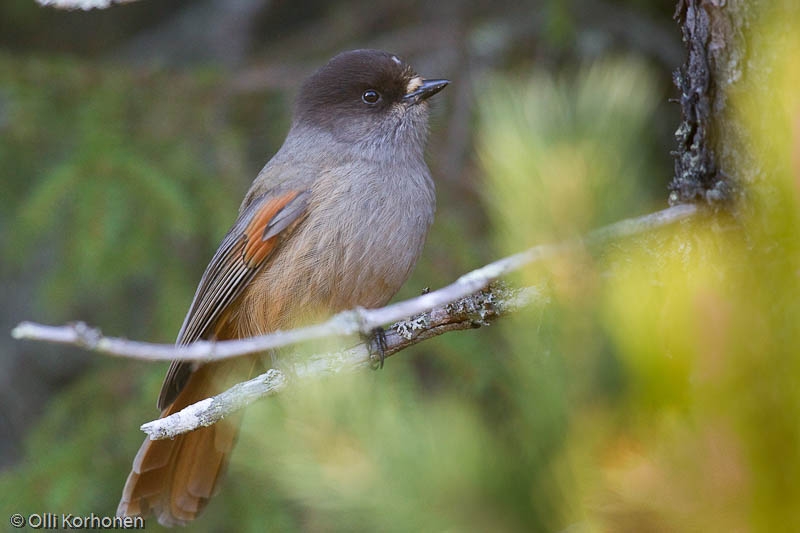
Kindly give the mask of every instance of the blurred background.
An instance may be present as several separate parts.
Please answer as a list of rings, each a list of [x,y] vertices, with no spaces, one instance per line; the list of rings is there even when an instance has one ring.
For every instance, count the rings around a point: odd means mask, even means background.
[[[56,324],[81,319],[112,335],[157,342],[173,342],[203,269],[232,222],[248,184],[284,140],[294,91],[305,77],[341,50],[378,47],[404,56],[421,75],[453,80],[435,102],[427,157],[437,183],[437,217],[420,263],[398,299],[449,283],[463,273],[531,245],[569,238],[604,224],[666,207],[678,113],[670,75],[685,59],[671,0],[412,1],[142,0],[100,11],[56,11],[25,0],[0,2],[0,332],[0,521],[14,513],[113,514],[134,455],[144,437],[137,427],[157,416],[155,402],[166,365],[114,360],[78,350],[13,340],[7,333],[22,319]],[[783,55],[763,53],[775,66],[756,91],[777,121],[753,133],[754,157],[763,173],[739,216],[708,219],[529,268],[509,281],[543,288],[550,301],[491,326],[438,337],[392,357],[383,371],[343,376],[263,401],[249,409],[223,489],[192,528],[201,531],[800,531],[800,424],[797,206],[800,187],[800,113],[797,66]],[[771,47],[774,11],[747,37],[757,46]],[[763,120],[763,109],[750,100],[738,107],[743,119]]]

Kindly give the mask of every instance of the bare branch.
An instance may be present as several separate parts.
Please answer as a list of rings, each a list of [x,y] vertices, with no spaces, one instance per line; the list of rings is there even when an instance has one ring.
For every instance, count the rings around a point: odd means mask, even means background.
[[[596,246],[612,240],[640,234],[690,218],[700,209],[694,205],[680,205],[639,217],[620,221],[592,232],[584,238],[557,244],[540,245],[496,261],[462,276],[453,283],[441,289],[378,309],[354,309],[337,314],[326,322],[287,331],[276,331],[266,335],[244,339],[217,342],[199,341],[187,346],[148,343],[103,336],[99,329],[91,328],[80,322],[58,327],[26,322],[21,323],[11,331],[14,338],[73,345],[108,355],[158,361],[181,360],[212,361],[261,352],[305,341],[360,333],[366,335],[376,328],[456,301],[478,291],[499,278],[530,264],[548,259],[583,246]]]
[[[188,406],[177,413],[144,424],[139,428],[148,435],[151,440],[167,439],[203,427],[211,425],[233,412],[246,406],[262,397],[273,394],[286,387],[286,375],[278,369],[270,369],[265,373],[251,380],[237,384],[223,393]]]
[[[350,349],[334,353],[319,354],[308,357],[294,357],[288,362],[281,361],[284,370],[272,369],[248,381],[238,384],[218,395],[193,404],[174,414],[143,424],[140,428],[153,440],[172,438],[198,428],[210,425],[263,397],[271,395],[299,382],[364,368],[373,364],[367,344],[362,343]],[[477,328],[489,324],[497,318],[531,304],[545,304],[548,299],[544,290],[536,287],[512,290],[497,282],[489,288],[452,303],[418,315],[408,320],[396,323],[386,331],[386,344],[385,355],[389,357],[409,346],[449,331]]]
[[[218,342],[199,341],[188,346],[159,345],[103,336],[99,330],[78,322],[57,328],[28,322],[20,323],[12,332],[13,337],[74,345],[106,354],[149,360],[167,360],[178,359],[208,361],[260,352],[308,340],[370,332],[377,327],[397,320],[386,332],[385,356],[390,356],[411,345],[449,331],[480,327],[505,314],[532,303],[544,303],[548,299],[541,288],[509,289],[498,283],[486,288],[493,281],[525,266],[585,246],[595,246],[613,240],[640,234],[687,219],[698,212],[695,205],[681,205],[640,217],[621,221],[594,231],[585,238],[562,243],[536,246],[525,251],[496,261],[462,276],[452,284],[433,292],[379,309],[357,309],[343,312],[320,324],[242,340]],[[303,359],[287,358],[281,362],[283,369],[272,369],[260,376],[237,385],[215,397],[203,400],[167,417],[144,424],[141,429],[153,439],[169,438],[213,423],[262,397],[276,393],[292,383],[365,367],[374,363],[368,346],[362,343],[341,352],[314,355]]]
[[[53,7],[57,9],[74,10],[79,9],[87,11],[93,9],[105,9],[114,4],[128,3],[136,0],[36,0],[39,5]]]

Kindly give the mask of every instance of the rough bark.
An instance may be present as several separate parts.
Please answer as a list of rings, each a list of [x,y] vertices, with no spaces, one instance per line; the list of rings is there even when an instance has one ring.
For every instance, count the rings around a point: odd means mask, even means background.
[[[687,52],[686,61],[673,75],[679,94],[682,120],[676,132],[675,175],[670,187],[671,204],[699,201],[715,204],[729,200],[741,200],[748,186],[762,181],[769,171],[756,162],[758,154],[752,154],[752,136],[768,132],[777,119],[765,111],[760,115],[760,124],[744,124],[742,115],[735,106],[754,104],[762,108],[771,96],[766,92],[776,54],[794,55],[797,50],[783,49],[774,42],[765,47],[768,37],[761,26],[765,18],[784,26],[783,31],[792,32],[792,22],[800,18],[800,3],[787,0],[679,0],[675,15],[680,25]]]

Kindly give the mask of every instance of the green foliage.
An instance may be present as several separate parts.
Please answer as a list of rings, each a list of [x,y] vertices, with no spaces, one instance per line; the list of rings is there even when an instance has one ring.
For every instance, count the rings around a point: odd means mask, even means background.
[[[796,530],[800,525],[795,484],[800,467],[795,451],[800,441],[798,378],[798,290],[800,203],[797,157],[797,66],[789,61],[775,63],[769,84],[737,96],[735,104],[752,136],[751,156],[766,174],[747,191],[736,221],[720,215],[616,244],[595,257],[583,252],[530,269],[519,276],[522,284],[549,285],[553,299],[545,321],[534,312],[514,317],[518,327],[508,337],[507,360],[515,363],[513,392],[537,390],[536,402],[519,408],[519,432],[530,435],[531,445],[549,449],[548,463],[563,460],[570,490],[558,492],[555,509],[561,509],[568,523],[579,523],[590,530],[633,531],[727,531],[747,526],[759,531]],[[485,99],[480,153],[487,172],[487,190],[503,251],[515,251],[520,243],[562,239],[606,221],[630,215],[642,203],[641,185],[649,174],[638,150],[652,104],[638,89],[648,86],[646,72],[631,62],[598,63],[570,78],[541,74],[529,80],[496,82],[494,97]],[[538,498],[555,496],[560,484],[542,476]],[[779,36],[781,51],[796,48],[796,33],[765,33]],[[538,366],[556,359],[559,373],[542,381]],[[528,431],[549,412],[554,417],[544,432]],[[764,57],[782,57],[763,48]],[[776,40],[762,37],[765,47]]]
[[[101,326],[105,331],[130,337],[167,341],[173,339],[206,261],[233,219],[251,172],[246,170],[238,131],[218,115],[221,78],[212,72],[131,71],[112,66],[92,65],[73,60],[15,56],[0,52],[0,153],[3,193],[0,197],[0,243],[3,275],[25,280],[35,302],[5,302],[7,306],[24,307],[40,320],[64,321],[80,318]],[[158,413],[152,407],[164,369],[162,365],[134,365],[109,361],[92,369],[56,397],[24,446],[24,461],[0,477],[0,491],[6,516],[13,512],[113,513],[134,452],[143,437],[135,428]],[[136,385],[143,378],[148,384],[145,391]]]
[[[69,394],[61,395],[58,402],[53,403],[28,437],[25,447],[26,462],[0,476],[0,491],[3,495],[0,509],[7,516],[16,512],[24,514],[51,512],[58,513],[65,512],[84,515],[93,512],[107,514],[114,510],[119,495],[110,489],[123,483],[129,467],[121,459],[139,444],[141,436],[128,430],[136,427],[150,410],[130,399],[148,392],[152,395],[157,392],[158,383],[151,379],[148,386],[142,387],[146,380],[137,379],[135,369],[144,366],[110,361],[89,372],[70,387]]]
[[[108,68],[101,70],[65,60],[18,59],[0,55],[0,76],[7,112],[5,128],[7,141],[1,147],[8,187],[3,206],[6,222],[11,222],[13,230],[6,240],[4,255],[20,268],[42,258],[54,264],[43,281],[42,308],[63,319],[77,302],[96,309],[116,310],[105,316],[104,324],[128,324],[133,311],[126,303],[149,305],[135,296],[142,288],[156,296],[154,306],[143,312],[173,331],[180,313],[174,314],[176,299],[184,307],[196,280],[186,276],[187,262],[201,262],[232,221],[242,186],[240,168],[227,168],[221,161],[241,158],[233,132],[207,133],[216,81],[212,75],[184,78],[163,73],[149,73],[139,80],[130,72]]]
[[[479,155],[489,174],[485,193],[497,215],[494,219],[504,239],[501,243],[503,250],[510,253],[527,244],[560,239],[583,233],[595,226],[608,223],[647,204],[648,146],[643,142],[656,102],[652,75],[640,64],[631,60],[606,61],[583,69],[575,76],[567,75],[556,77],[543,72],[525,80],[493,79],[483,91],[487,95],[481,99],[481,122]],[[525,202],[513,201],[521,195],[525,195]]]

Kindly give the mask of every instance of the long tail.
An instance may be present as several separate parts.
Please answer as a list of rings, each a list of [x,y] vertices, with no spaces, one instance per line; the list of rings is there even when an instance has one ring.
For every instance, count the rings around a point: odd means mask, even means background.
[[[219,483],[223,476],[238,435],[241,414],[236,414],[208,427],[202,428],[169,440],[156,440],[145,439],[133,462],[132,470],[127,479],[117,511],[117,516],[147,516],[152,511],[163,526],[184,525],[195,519],[218,489]],[[237,382],[247,378],[253,370],[253,361],[247,357],[203,365],[192,373],[187,383],[173,403],[162,412],[162,418],[178,411],[191,404],[214,395]]]

